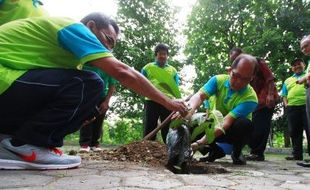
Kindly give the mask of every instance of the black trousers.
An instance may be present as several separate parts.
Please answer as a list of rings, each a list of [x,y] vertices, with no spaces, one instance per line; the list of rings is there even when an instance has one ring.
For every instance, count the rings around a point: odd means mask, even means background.
[[[11,135],[14,138],[29,144],[45,147],[58,147],[63,145],[63,140],[66,135],[77,131],[85,120],[91,117],[95,107],[102,98],[103,85],[103,81],[93,72],[66,69],[39,69],[35,70],[30,70],[14,82],[0,97],[0,116],[1,122],[0,133]]]
[[[143,135],[144,137],[157,127],[157,122],[160,117],[161,122],[162,122],[170,115],[171,111],[166,109],[166,108],[159,104],[153,101],[149,100],[146,100],[144,106],[144,117],[143,121],[144,125],[144,133]],[[169,127],[170,121],[166,126],[161,129],[161,133],[163,141],[164,142],[166,143],[166,139],[169,129]],[[155,140],[156,138],[156,134],[155,136],[150,139],[151,140]]]
[[[307,119],[308,127],[308,131],[310,131],[310,89],[308,86],[307,90],[307,94],[306,105]],[[310,155],[310,135],[308,136],[307,135],[308,148],[307,146],[308,150],[308,154]],[[308,133],[310,134],[310,132]]]
[[[216,142],[227,143],[232,144],[233,146],[233,151],[235,156],[238,157],[241,153],[241,152],[244,147],[248,142],[252,131],[253,130],[252,121],[246,118],[237,118],[229,129],[227,130],[225,136],[224,134],[216,138],[213,143],[209,144],[211,149],[216,149],[218,148]],[[208,153],[209,152],[207,148],[201,148],[199,151],[204,155]],[[195,141],[198,140],[204,136],[204,133],[196,137]]]
[[[288,106],[287,108],[288,124],[289,132],[291,139],[292,143],[293,151],[292,153],[294,157],[301,158],[303,158],[303,130],[305,130],[308,141],[307,141],[309,145],[309,136],[310,135],[309,131],[309,127],[307,121],[306,107],[307,106],[304,105],[300,106]]]
[[[80,131],[80,135],[79,142],[80,146],[90,146],[90,147],[99,145],[99,139],[101,138],[103,131],[102,127],[106,112],[97,116],[96,117],[95,121],[94,121],[88,125],[81,127]],[[101,101],[104,102],[105,100]]]
[[[263,155],[266,148],[267,143],[271,127],[271,121],[273,113],[274,108],[273,108],[264,107],[260,109],[253,112],[253,116],[252,121],[253,125],[253,129],[250,140],[249,141],[249,146],[251,149],[250,153],[253,154],[262,156]]]
[[[233,145],[233,152],[236,157],[239,157],[244,147],[248,142],[250,137],[250,135],[253,129],[253,126],[252,121],[246,118],[237,118],[229,129],[227,130],[225,135],[222,135],[216,138],[215,141],[216,142],[226,142]],[[211,147],[213,146],[211,145],[210,145]]]

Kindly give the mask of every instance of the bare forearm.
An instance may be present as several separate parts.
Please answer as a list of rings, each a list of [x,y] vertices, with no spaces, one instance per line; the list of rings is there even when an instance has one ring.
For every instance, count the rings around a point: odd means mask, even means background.
[[[287,107],[288,103],[288,101],[286,97],[283,97],[284,108],[285,107]]]
[[[192,96],[188,102],[189,107],[193,110],[196,110],[203,102],[205,98],[206,100],[206,98],[202,92],[198,91],[197,93]]]
[[[101,69],[111,76],[117,80],[124,86],[130,89],[143,96],[145,96],[153,100],[154,101],[159,103],[166,107],[168,106],[169,102],[169,98],[167,97],[158,90],[142,75],[138,72],[126,65],[122,63],[116,59],[112,57],[110,58],[102,58],[91,62],[91,64]]]

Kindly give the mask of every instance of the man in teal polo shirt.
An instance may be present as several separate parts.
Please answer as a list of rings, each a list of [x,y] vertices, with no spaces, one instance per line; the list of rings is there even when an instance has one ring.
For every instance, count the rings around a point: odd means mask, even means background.
[[[141,73],[158,89],[166,95],[171,98],[181,98],[181,96],[178,85],[179,85],[179,77],[176,70],[173,66],[169,65],[167,61],[169,53],[169,49],[167,45],[163,44],[158,44],[155,48],[156,61],[148,64],[143,67]],[[170,114],[172,112],[159,104],[150,99],[146,99],[144,107],[145,114],[144,115],[144,137],[156,128],[159,117],[162,123]],[[166,142],[166,138],[168,133],[169,127],[169,122],[166,126],[161,129],[161,133],[163,142]],[[156,136],[155,136],[150,140],[155,140]]]
[[[216,97],[215,102],[215,107],[224,115],[224,121],[223,125],[216,128],[209,138],[206,135],[192,144],[192,149],[194,150],[198,149],[200,145],[209,144],[211,149],[205,160],[211,162],[226,155],[224,152],[215,142],[227,142],[233,145],[233,151],[231,155],[234,164],[241,165],[246,164],[246,160],[242,154],[242,150],[247,142],[252,130],[251,114],[255,109],[257,105],[257,97],[255,92],[249,84],[253,78],[255,71],[257,62],[255,57],[247,54],[242,54],[236,58],[229,71],[230,75],[225,75],[227,74],[213,76],[194,96],[192,96],[188,103],[192,109],[186,117],[190,118],[195,111],[203,102],[203,101],[209,99],[213,95]]]
[[[294,73],[291,77],[287,78],[284,83],[281,91],[281,95],[283,98],[283,102],[287,112],[288,120],[289,133],[291,138],[293,150],[292,152],[292,156],[286,157],[287,160],[303,160],[303,130],[305,130],[307,136],[308,142],[308,147],[309,145],[310,133],[308,123],[307,125],[306,102],[306,90],[303,84],[297,84],[297,81],[305,76],[306,74],[304,70],[305,66],[302,59],[295,59],[291,64],[291,68]]]
[[[163,105],[168,109],[186,113],[187,108],[183,101],[171,100],[151,85],[141,74],[114,58],[111,52],[115,45],[119,30],[115,21],[101,13],[92,13],[84,17],[79,24],[68,18],[44,17],[36,17],[9,22],[0,26],[0,116],[1,122],[0,133],[11,135],[12,139],[8,138],[4,139],[0,142],[0,169],[62,169],[80,166],[81,160],[79,156],[70,156],[63,154],[57,147],[63,146],[63,140],[66,135],[77,131],[86,120],[94,117],[95,106],[99,103],[103,96],[103,90],[104,82],[95,73],[81,70],[83,64],[87,63],[102,70],[128,88]]]
[[[301,84],[305,84],[306,88],[307,86],[306,95],[306,106],[307,116],[308,126],[310,126],[310,87],[309,89],[310,83],[310,65],[308,60],[308,65],[306,71],[307,75],[304,77],[298,80],[297,83]],[[301,39],[300,44],[300,48],[302,52],[305,56],[310,56],[310,35],[306,35]],[[310,163],[306,162],[298,162],[297,164],[304,167],[310,167]],[[310,148],[308,145],[308,154],[310,154]]]
[[[109,107],[109,103],[112,96],[116,89],[115,86],[117,81],[98,68],[92,66],[88,64],[84,64],[83,70],[95,72],[101,79],[105,82],[103,90],[103,98],[100,102],[97,107],[98,111],[98,115],[95,120],[83,125],[80,130],[80,134],[79,143],[81,147],[80,148],[79,153],[88,152],[91,150],[95,152],[99,152],[102,150],[100,146],[99,140],[103,133],[102,128],[103,122],[107,111],[108,111]]]

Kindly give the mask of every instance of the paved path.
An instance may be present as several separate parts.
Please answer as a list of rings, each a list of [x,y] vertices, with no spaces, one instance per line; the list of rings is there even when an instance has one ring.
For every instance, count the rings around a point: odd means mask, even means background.
[[[39,190],[44,189],[51,190],[56,189],[67,190],[79,190],[88,189],[93,190],[97,189],[120,190],[126,189],[131,190],[164,189],[186,190],[190,189],[197,190],[216,190],[244,190],[281,190],[285,189],[302,190],[310,190],[310,168],[304,168],[296,165],[294,161],[286,161],[281,158],[270,157],[266,162],[250,162],[245,166],[233,166],[228,156],[211,165],[222,166],[228,169],[231,173],[219,174],[206,174],[176,175],[165,169],[152,168],[144,167],[138,164],[121,162],[99,161],[83,161],[83,164],[78,169],[51,171],[10,171],[0,170],[0,189],[32,189]]]

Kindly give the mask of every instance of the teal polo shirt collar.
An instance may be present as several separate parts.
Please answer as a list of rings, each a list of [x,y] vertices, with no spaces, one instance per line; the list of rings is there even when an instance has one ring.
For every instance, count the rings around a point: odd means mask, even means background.
[[[246,86],[238,91],[235,91],[231,89],[230,81],[230,77],[229,79],[225,81],[224,85],[227,89],[228,87],[228,93],[224,100],[224,103],[227,104],[230,99],[231,99],[232,95],[236,92],[241,95],[244,93],[245,93],[245,92],[247,88],[247,86]]]
[[[161,67],[157,60],[155,61],[155,65],[158,65],[156,66]],[[163,67],[168,67],[169,65],[168,66],[168,61],[166,61]]]

